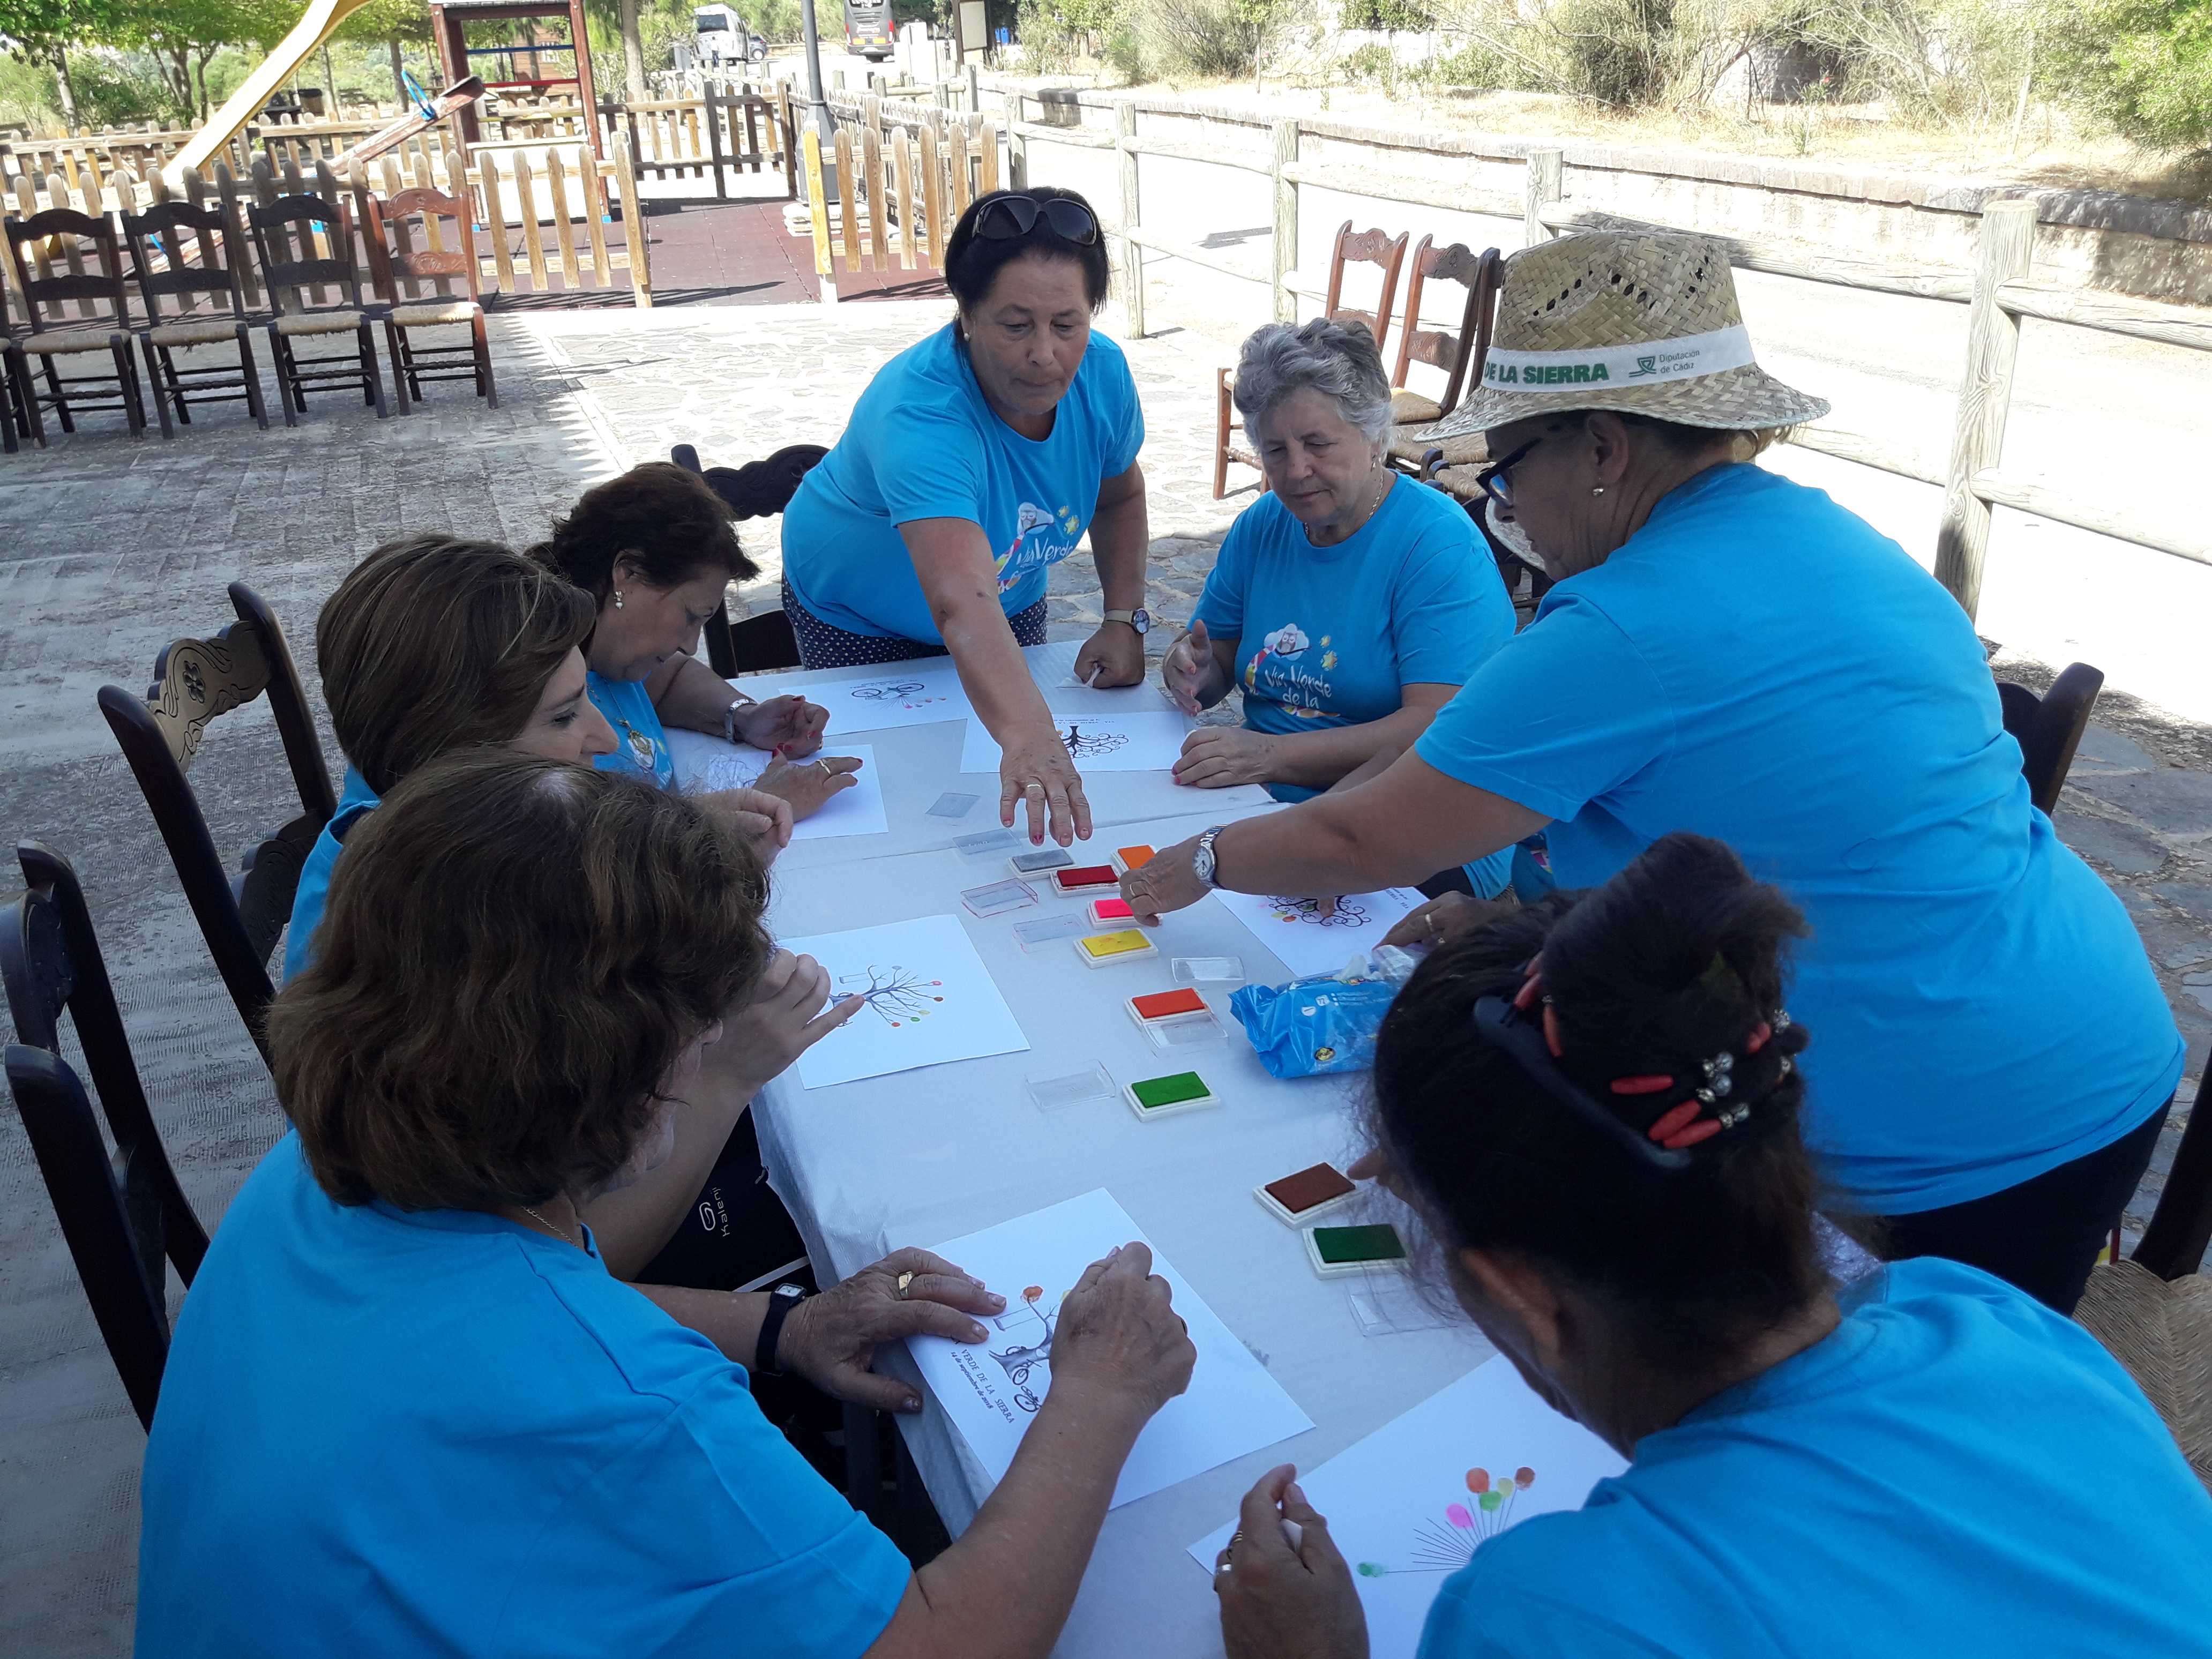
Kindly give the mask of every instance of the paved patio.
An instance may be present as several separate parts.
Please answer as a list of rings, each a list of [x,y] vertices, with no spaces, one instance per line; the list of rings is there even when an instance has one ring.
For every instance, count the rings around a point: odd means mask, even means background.
[[[390,422],[325,398],[297,431],[257,432],[239,411],[216,411],[174,443],[132,442],[102,427],[0,465],[0,706],[10,764],[0,776],[0,833],[47,840],[72,858],[86,886],[154,1107],[187,1192],[210,1224],[282,1125],[264,1072],[211,968],[137,793],[93,702],[100,684],[140,686],[164,643],[222,625],[227,581],[251,582],[284,620],[319,718],[312,621],[340,574],[374,544],[404,532],[442,531],[527,544],[589,483],[688,441],[711,462],[737,464],[796,441],[834,442],[853,399],[875,367],[949,315],[945,301],[886,300],[856,307],[742,307],[507,315],[494,322],[503,407],[487,413],[449,386],[422,413]],[[129,1652],[141,1436],[89,1316],[14,1114],[0,1110],[0,1651],[52,1656]],[[2059,825],[2130,904],[2191,1040],[2190,1072],[2200,1076],[2212,1027],[2212,732],[2136,702],[2115,685],[2075,769]],[[1224,527],[1252,493],[1210,500],[1213,343],[1171,334],[1128,346],[1146,411],[1155,612],[1187,616]],[[293,811],[276,734],[262,702],[219,721],[192,774],[218,845],[228,852]],[[1051,587],[1054,637],[1087,635],[1101,603],[1087,558],[1059,566]],[[744,527],[764,574],[739,595],[756,610],[773,605],[779,558],[774,524]],[[2036,681],[2045,666],[2004,660],[2005,671]]]

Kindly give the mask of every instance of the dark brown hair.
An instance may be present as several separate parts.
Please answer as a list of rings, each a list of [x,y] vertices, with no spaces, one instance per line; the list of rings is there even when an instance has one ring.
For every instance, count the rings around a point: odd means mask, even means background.
[[[1816,1182],[1800,1136],[1802,1026],[1784,1024],[1755,1046],[1747,1040],[1783,1006],[1785,945],[1805,931],[1802,915],[1777,888],[1754,881],[1726,844],[1679,831],[1661,838],[1601,889],[1547,899],[1432,952],[1395,1001],[1379,1034],[1370,1120],[1376,1140],[1448,1249],[1499,1249],[1525,1255],[1596,1301],[1644,1364],[1689,1377],[1717,1370],[1817,1296],[1827,1283],[1812,1232]],[[1476,1028],[1472,1011],[1483,996],[1514,997],[1537,952],[1566,1076],[1638,1135],[1703,1082],[1703,1063],[1725,1050],[1734,1055],[1729,1106],[1750,1105],[1748,1117],[1692,1147],[1686,1169],[1655,1170],[1550,1093]],[[1613,1079],[1665,1076],[1676,1086],[1648,1095],[1612,1092]]]
[[[977,198],[958,220],[947,240],[944,264],[947,283],[963,310],[973,311],[988,299],[1004,265],[1023,258],[1057,260],[1076,265],[1082,275],[1086,301],[1094,314],[1103,308],[1109,294],[1109,266],[1103,228],[1089,244],[1073,242],[1060,236],[1041,215],[1028,233],[1018,237],[989,238],[976,235],[977,223],[996,201],[1021,195],[1040,204],[1060,198],[1074,202],[1097,219],[1096,212],[1080,193],[1060,186],[1039,185],[1020,191],[1001,190]]]
[[[554,672],[591,634],[597,613],[590,597],[525,555],[493,544],[426,535],[392,541],[377,548],[348,574],[321,610],[315,629],[319,668],[336,734],[343,754],[380,796],[427,761],[456,746],[509,741],[522,732]]]
[[[622,775],[491,748],[451,753],[413,773],[354,832],[334,875],[313,966],[283,988],[266,1017],[277,1092],[322,1188],[344,1204],[380,1198],[405,1208],[490,1208],[589,1193],[620,1168],[651,1121],[659,1088],[685,1047],[752,988],[768,957],[766,874],[740,836],[679,795]]]
[[[730,508],[702,477],[672,462],[644,464],[586,492],[569,514],[556,522],[551,538],[530,548],[531,556],[546,562],[603,603],[611,588],[613,565],[627,554],[643,580],[658,588],[677,587],[710,573],[744,581],[757,574],[758,568],[744,551],[731,522]]]

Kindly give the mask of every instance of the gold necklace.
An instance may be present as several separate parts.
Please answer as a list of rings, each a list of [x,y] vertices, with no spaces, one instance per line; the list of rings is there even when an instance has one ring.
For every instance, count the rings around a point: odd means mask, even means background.
[[[658,774],[659,745],[651,736],[638,730],[623,716],[617,714],[613,718],[625,733],[633,760],[641,769]]]
[[[580,1249],[584,1248],[580,1237],[572,1238],[565,1230],[552,1223],[537,1210],[528,1206],[521,1206],[522,1211],[566,1242]]]

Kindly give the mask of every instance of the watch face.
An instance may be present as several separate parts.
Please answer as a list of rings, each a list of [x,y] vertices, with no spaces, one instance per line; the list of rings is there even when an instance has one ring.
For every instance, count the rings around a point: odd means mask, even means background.
[[[1140,635],[1147,634],[1152,623],[1147,611],[1141,607],[1131,612],[1131,624]]]

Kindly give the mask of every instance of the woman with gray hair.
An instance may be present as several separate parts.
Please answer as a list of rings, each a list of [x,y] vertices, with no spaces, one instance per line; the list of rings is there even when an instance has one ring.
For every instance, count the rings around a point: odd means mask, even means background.
[[[1300,326],[1267,325],[1244,342],[1233,394],[1263,465],[1268,492],[1242,514],[1228,533],[1188,633],[1166,653],[1162,673],[1167,690],[1188,714],[1218,703],[1234,683],[1243,689],[1243,726],[1206,726],[1190,734],[1175,773],[1179,782],[1205,788],[1260,782],[1280,800],[1302,800],[1408,748],[1480,664],[1514,635],[1510,602],[1465,512],[1447,496],[1392,473],[1382,463],[1390,392],[1376,345],[1364,330],[1320,319]]]

